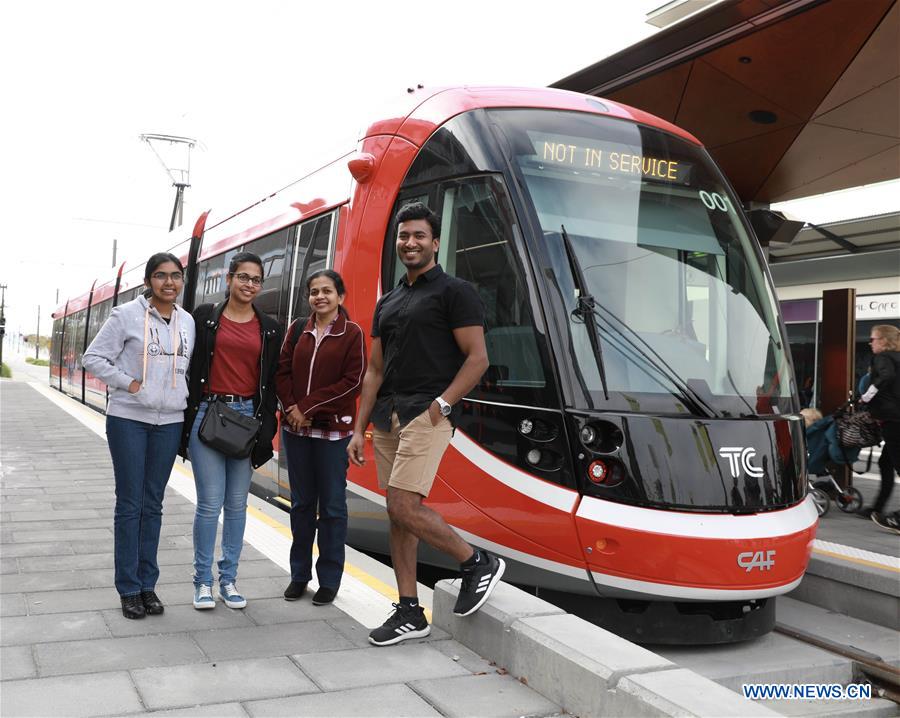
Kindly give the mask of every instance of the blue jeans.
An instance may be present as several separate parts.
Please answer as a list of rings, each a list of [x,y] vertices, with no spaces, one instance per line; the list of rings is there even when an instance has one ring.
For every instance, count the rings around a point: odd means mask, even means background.
[[[165,490],[174,462],[180,441],[183,423],[157,425],[107,415],[106,430],[115,478],[114,544],[115,586],[120,596],[131,596],[155,588],[159,575],[157,556],[162,516],[162,504]]]
[[[293,539],[290,554],[291,580],[304,583],[311,579],[313,539],[318,529],[317,543],[320,553],[316,563],[316,573],[320,586],[339,589],[344,566],[348,516],[346,497],[346,474],[348,466],[347,447],[350,438],[335,441],[298,436],[285,431],[282,435],[282,447],[286,453],[291,491],[291,505],[290,516]]]
[[[191,431],[188,448],[197,491],[197,504],[193,527],[194,557],[194,585],[213,585],[212,567],[219,514],[223,512],[222,557],[218,564],[220,584],[235,583],[246,521],[247,500],[253,471],[249,458],[239,459],[230,458],[203,443],[197,435],[207,409],[208,401],[202,401]],[[247,416],[253,416],[253,401],[230,403],[231,408]]]

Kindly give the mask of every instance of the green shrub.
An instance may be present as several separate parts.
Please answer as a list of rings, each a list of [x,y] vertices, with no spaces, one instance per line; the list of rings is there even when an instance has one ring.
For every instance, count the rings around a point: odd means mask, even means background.
[[[0,377],[5,378],[12,378],[12,374],[11,370],[7,364],[3,363],[0,367]]]
[[[45,359],[35,359],[37,360],[32,360],[32,364],[36,366],[46,367],[49,366],[49,361]]]

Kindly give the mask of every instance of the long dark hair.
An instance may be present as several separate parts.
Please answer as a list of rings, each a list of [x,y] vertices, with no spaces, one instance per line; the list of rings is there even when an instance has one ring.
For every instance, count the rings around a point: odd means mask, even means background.
[[[309,293],[312,281],[315,279],[323,276],[328,278],[332,281],[339,296],[346,297],[346,291],[344,282],[340,274],[333,270],[329,269],[323,269],[316,271],[309,275],[306,283],[307,293]],[[343,305],[339,305],[338,310],[345,318],[349,319],[349,314]]]

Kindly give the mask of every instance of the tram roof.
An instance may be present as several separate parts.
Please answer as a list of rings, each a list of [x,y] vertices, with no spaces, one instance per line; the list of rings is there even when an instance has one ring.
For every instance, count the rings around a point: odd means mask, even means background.
[[[551,86],[600,96],[646,110],[695,134],[705,144],[745,201],[773,203],[900,177],[900,65],[896,56],[900,38],[900,1],[892,0],[724,0],[633,46],[558,81]]]

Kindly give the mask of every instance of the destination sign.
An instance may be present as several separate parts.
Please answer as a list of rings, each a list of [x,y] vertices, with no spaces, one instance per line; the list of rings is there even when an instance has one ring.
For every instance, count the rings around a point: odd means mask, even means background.
[[[692,164],[671,158],[642,153],[640,148],[622,144],[609,143],[580,138],[534,132],[529,132],[537,161],[578,169],[620,174],[652,180],[686,185],[690,183]]]

